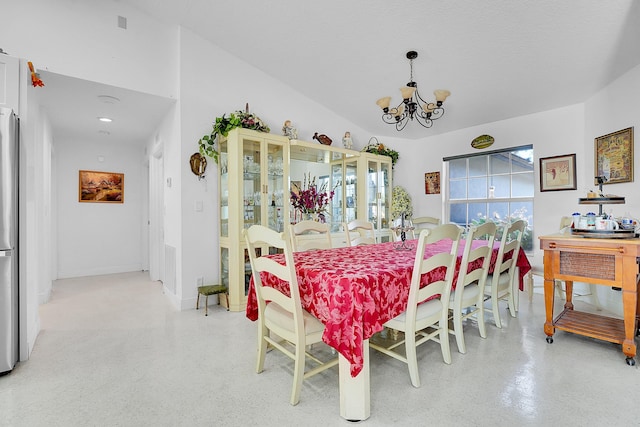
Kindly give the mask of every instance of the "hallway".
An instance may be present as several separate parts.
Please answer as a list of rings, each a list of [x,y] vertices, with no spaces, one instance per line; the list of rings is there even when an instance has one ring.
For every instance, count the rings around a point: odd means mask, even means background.
[[[202,310],[174,311],[159,282],[150,281],[146,272],[126,273],[55,281],[51,301],[40,307],[42,328],[30,360],[19,364],[12,374],[0,378],[0,426],[248,426],[252,425],[309,426],[350,425],[339,416],[338,374],[335,368],[304,382],[300,403],[293,408],[288,402],[292,378],[292,363],[278,352],[268,353],[263,374],[255,374],[256,326],[240,313],[226,312],[221,306],[211,306],[207,318]],[[501,331],[488,321],[488,339],[480,339],[474,324],[466,325],[467,355],[459,354],[452,341],[452,365],[443,364],[438,344],[425,344],[418,352],[422,388],[416,390],[410,384],[406,365],[371,351],[371,417],[362,426],[417,425],[537,426],[542,425],[638,425],[637,397],[640,393],[639,365],[628,367],[618,345],[558,332],[552,345],[546,343],[542,329],[544,314],[542,295],[535,294],[532,305],[522,293],[519,318],[506,317],[506,325]],[[577,307],[591,307],[579,301]]]

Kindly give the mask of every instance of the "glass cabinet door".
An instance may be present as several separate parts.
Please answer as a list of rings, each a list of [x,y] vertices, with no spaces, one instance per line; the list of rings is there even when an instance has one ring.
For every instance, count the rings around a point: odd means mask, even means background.
[[[245,138],[242,141],[243,145],[242,160],[242,168],[243,172],[242,177],[243,212],[244,228],[248,228],[252,225],[262,223],[261,212],[260,208],[262,200],[261,170],[260,143],[261,142]]]
[[[284,167],[284,146],[280,144],[270,143],[267,140],[265,153],[267,166],[264,170],[266,177],[263,198],[265,207],[264,214],[267,220],[265,225],[274,230],[280,232],[284,231],[285,223],[285,208],[284,203],[289,201],[288,187],[285,182]]]
[[[368,221],[372,222],[377,230],[380,228],[379,217],[380,219],[379,204],[379,195],[378,186],[379,182],[378,171],[378,162],[371,160],[367,161],[367,204],[368,208],[367,217]]]
[[[389,185],[389,178],[391,175],[391,165],[383,161],[380,165],[378,178],[379,186],[378,184],[379,200],[380,224],[381,229],[386,229],[390,227],[391,189]]]
[[[358,184],[357,179],[357,159],[345,161],[345,217],[344,221],[347,223],[356,219],[358,214],[357,209],[357,188]]]
[[[228,169],[229,165],[228,150],[228,144],[226,139],[225,139],[219,143],[219,161],[220,183],[220,235],[223,237],[229,237],[229,178]]]
[[[342,160],[337,162],[332,162],[331,166],[330,181],[330,186],[335,189],[334,197],[331,202],[331,231],[335,231],[339,230],[340,223],[344,221],[345,197],[345,182],[343,174],[343,164]]]

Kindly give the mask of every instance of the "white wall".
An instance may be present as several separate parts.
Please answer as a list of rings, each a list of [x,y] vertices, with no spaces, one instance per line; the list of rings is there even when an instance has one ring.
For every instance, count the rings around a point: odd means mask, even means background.
[[[583,185],[581,194],[583,195],[585,191],[597,187],[593,184],[594,170],[594,139],[613,132],[630,127],[634,127],[635,134],[634,165],[634,182],[604,185],[603,192],[607,194],[613,194],[625,197],[625,204],[605,206],[607,212],[612,208],[614,215],[621,215],[630,212],[636,219],[640,220],[640,192],[638,192],[638,182],[640,178],[640,151],[637,150],[640,126],[640,105],[637,98],[640,93],[640,66],[637,66],[585,102],[585,125],[583,153],[585,160],[585,167],[581,173]],[[621,292],[616,292],[607,287],[599,286],[597,288],[599,298],[602,304],[615,313],[622,315]]]
[[[58,278],[62,278],[115,273],[142,270],[142,232],[143,199],[146,192],[146,169],[142,167],[143,161],[143,150],[138,143],[135,147],[124,145],[110,145],[97,142],[57,138],[55,143],[56,151],[56,180],[58,187],[56,204],[58,221]],[[78,180],[79,170],[89,170],[124,173],[124,203],[79,203],[78,198]],[[105,157],[103,163],[98,160],[98,155]]]
[[[189,309],[195,306],[197,277],[203,277],[205,282],[216,281],[219,276],[218,216],[217,207],[218,194],[217,167],[211,159],[205,180],[199,181],[189,168],[189,157],[198,150],[197,140],[210,132],[215,117],[238,110],[243,110],[248,102],[251,110],[271,127],[271,133],[280,134],[284,120],[291,120],[298,129],[300,139],[311,141],[314,132],[324,133],[332,137],[334,144],[340,144],[345,131],[350,130],[356,143],[368,140],[369,135],[343,118],[237,58],[184,28],[180,30],[180,98],[179,102],[180,140],[166,140],[167,151],[173,153],[165,160],[166,172],[172,175],[175,191],[181,190],[180,196],[170,194],[167,203],[167,221],[181,224],[181,231],[167,230],[167,243],[179,246],[179,275],[177,291],[183,309]],[[202,202],[203,210],[197,213],[194,208],[196,202]]]
[[[56,73],[171,98],[177,98],[177,64],[174,54],[177,43],[177,27],[161,23],[118,1],[36,0],[3,1],[1,7],[0,38],[3,50],[14,56],[29,59],[37,69],[45,69]],[[122,29],[117,26],[119,16],[127,17],[127,30]]]

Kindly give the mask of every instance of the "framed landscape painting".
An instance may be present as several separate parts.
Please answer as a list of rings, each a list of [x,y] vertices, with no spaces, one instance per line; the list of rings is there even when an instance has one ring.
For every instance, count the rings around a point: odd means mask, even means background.
[[[633,167],[634,163],[633,152],[633,127],[595,138],[595,177],[605,176],[604,184],[620,183],[627,182],[633,182]],[[594,184],[598,183],[596,178]]]
[[[576,177],[576,154],[568,154],[570,155],[554,156],[555,157],[540,158],[540,191],[577,190]]]
[[[122,173],[81,170],[79,172],[79,202],[102,203],[124,203],[124,174]]]

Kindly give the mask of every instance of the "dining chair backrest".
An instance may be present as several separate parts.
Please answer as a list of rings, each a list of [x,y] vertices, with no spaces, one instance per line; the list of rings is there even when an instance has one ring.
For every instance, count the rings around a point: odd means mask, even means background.
[[[516,285],[515,274],[517,266],[517,261],[526,224],[525,220],[518,220],[504,226],[500,242],[500,246],[493,271],[487,278],[485,284],[485,295],[492,300],[492,309],[484,309],[493,313],[494,320],[497,327],[501,328],[502,324],[498,307],[498,303],[500,299],[508,299],[509,310],[512,317],[515,317],[517,309],[516,296],[517,290]]]
[[[568,227],[572,227],[571,226],[573,222],[573,218],[569,216],[562,216],[560,221],[560,225],[559,230],[562,231]]]
[[[260,225],[254,225],[245,231],[245,238],[249,254],[258,304],[258,313],[263,315],[266,305],[266,301],[271,301],[292,314],[297,329],[302,329],[302,311],[299,291],[291,247],[289,242],[284,234]],[[262,286],[260,272],[266,272],[275,276],[289,284],[290,295],[285,294],[275,288]],[[273,247],[284,252],[285,265],[263,256],[258,256],[256,253],[259,248],[264,246]]]
[[[416,217],[411,220],[411,224],[414,228],[411,233],[412,238],[416,238],[420,233],[422,229],[431,229],[437,227],[441,222],[439,218],[428,216],[423,216],[421,217]]]
[[[484,282],[488,273],[497,228],[495,223],[491,222],[487,222],[478,226],[471,226],[467,234],[459,273],[456,285],[456,289],[461,289],[470,284],[476,283],[484,285]],[[482,265],[468,272],[468,267],[477,264]]]
[[[290,225],[290,233],[293,252],[297,252],[318,249],[330,249],[332,246],[330,230],[329,224],[310,220],[303,220],[303,221]]]
[[[514,276],[519,251],[526,224],[525,220],[518,220],[504,226],[502,233],[498,255],[492,275],[495,276],[496,274],[501,275],[505,273],[512,277]],[[505,259],[505,254],[508,254],[513,251],[514,252]]]
[[[487,222],[477,226],[471,226],[467,234],[458,276],[453,294],[450,301],[452,306],[453,315],[454,333],[459,352],[466,353],[466,347],[463,334],[462,320],[476,315],[479,331],[482,338],[486,338],[486,331],[483,306],[484,294],[484,287],[490,265],[496,231],[496,225],[492,222]],[[464,315],[463,309],[467,309]]]
[[[364,220],[360,220],[356,219],[346,224],[347,236],[347,242],[349,246],[357,246],[361,245],[376,244],[374,227],[372,223]]]
[[[415,322],[417,312],[419,304],[436,295],[441,295],[441,299],[444,303],[444,311],[448,311],[448,304],[453,282],[460,238],[463,230],[455,224],[445,224],[432,229],[424,229],[419,233],[416,255],[413,268],[407,308],[407,322]],[[448,239],[452,240],[451,252],[442,252],[425,259],[424,256],[427,245]],[[420,282],[423,275],[436,269],[446,267],[446,273],[444,279],[432,282],[427,286],[420,287]]]

